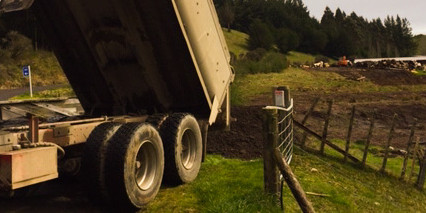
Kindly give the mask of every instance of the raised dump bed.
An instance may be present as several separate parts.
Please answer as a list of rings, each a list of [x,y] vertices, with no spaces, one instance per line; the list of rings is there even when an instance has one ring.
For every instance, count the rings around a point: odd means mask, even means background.
[[[212,109],[214,115],[223,101],[229,84],[233,76],[229,63],[229,53],[211,0],[198,1],[186,0],[161,0],[155,1],[141,0],[137,1],[123,0],[114,0],[106,2],[102,0],[35,0],[33,8],[48,37],[53,43],[54,50],[68,79],[86,112],[95,115],[115,115],[178,111],[189,112],[205,118],[209,117]],[[211,108],[216,100],[215,109]]]

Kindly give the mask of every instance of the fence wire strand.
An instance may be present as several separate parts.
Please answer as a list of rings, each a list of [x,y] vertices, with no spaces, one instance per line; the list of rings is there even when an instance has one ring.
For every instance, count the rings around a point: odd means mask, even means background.
[[[289,164],[290,160],[291,162],[292,154],[294,137],[293,126],[293,104],[288,108],[280,108],[278,112],[278,116],[277,120],[279,120],[278,124],[278,128],[279,132],[278,135],[280,144],[278,144],[278,147],[283,156]]]

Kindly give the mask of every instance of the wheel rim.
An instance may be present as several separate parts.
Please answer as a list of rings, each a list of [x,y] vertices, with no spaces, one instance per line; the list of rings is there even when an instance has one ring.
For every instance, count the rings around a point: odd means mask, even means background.
[[[181,161],[184,168],[187,169],[191,169],[193,166],[195,161],[197,148],[194,132],[189,129],[186,129],[183,134],[181,143],[182,143]]]
[[[135,167],[135,177],[136,183],[141,190],[148,190],[154,183],[156,172],[157,165],[158,163],[157,156],[154,144],[150,141],[144,141],[139,148],[136,158]]]

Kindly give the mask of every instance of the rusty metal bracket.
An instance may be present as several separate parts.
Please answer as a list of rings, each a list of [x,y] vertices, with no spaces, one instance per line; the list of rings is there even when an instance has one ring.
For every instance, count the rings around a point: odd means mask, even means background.
[[[31,114],[29,116],[29,130],[30,128],[29,135],[29,139],[31,143],[35,143],[39,142],[39,119],[38,117]]]

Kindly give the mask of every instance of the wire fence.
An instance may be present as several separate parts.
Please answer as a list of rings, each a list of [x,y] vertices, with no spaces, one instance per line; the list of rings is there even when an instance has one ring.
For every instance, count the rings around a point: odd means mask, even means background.
[[[326,154],[323,149],[325,144],[336,151],[344,155],[343,161],[345,162],[349,159],[363,167],[368,166],[381,172],[391,174],[397,176],[403,181],[408,173],[408,182],[410,182],[413,176],[417,175],[416,185],[419,189],[423,188],[425,180],[426,166],[426,147],[424,142],[420,138],[418,134],[416,137],[417,122],[416,118],[410,125],[411,129],[405,149],[395,149],[391,146],[393,138],[396,138],[396,127],[404,121],[405,115],[398,116],[395,112],[392,116],[381,113],[377,113],[376,109],[372,112],[364,112],[356,109],[355,105],[352,106],[351,118],[349,123],[347,139],[337,138],[340,144],[331,141],[327,137],[328,126],[329,124],[328,119],[330,116],[333,100],[329,100],[329,106],[324,123],[323,133],[319,134],[305,125],[309,117],[313,111],[319,99],[316,99],[306,114],[301,122],[294,121],[298,129],[302,131],[302,137],[295,136],[301,147],[301,148],[309,150],[320,145],[314,141],[309,148],[305,142],[307,135],[312,136],[321,142],[321,148],[317,151],[322,154]],[[360,114],[367,115],[367,120],[370,124],[366,141],[363,141],[357,145],[353,145],[352,128],[356,129],[354,122],[354,117],[357,112]],[[380,136],[379,140],[383,143],[377,144],[372,148],[370,144],[373,139],[372,136],[375,128],[379,128],[374,124],[381,120],[380,118],[386,117],[386,123],[380,127]],[[389,131],[386,129],[389,125]],[[411,170],[410,174],[407,170]],[[372,159],[367,161],[367,158]]]
[[[294,140],[293,118],[293,99],[291,99],[290,104],[290,106],[286,108],[282,108],[282,107],[277,108],[278,112],[278,123],[277,121],[279,133],[278,134],[278,144],[277,148],[279,149],[287,163],[290,163],[292,158],[293,148],[294,143],[293,138]]]
[[[287,165],[290,164],[293,154],[294,139],[293,118],[293,99],[290,99],[288,95],[288,99],[280,106],[268,106],[264,108],[264,119],[263,123],[264,129],[264,139],[265,141],[263,153],[265,192],[276,195],[280,202],[282,207],[284,206],[282,202],[282,194],[284,178],[283,173],[278,171],[276,153],[282,155],[278,158],[283,162],[286,162]]]

